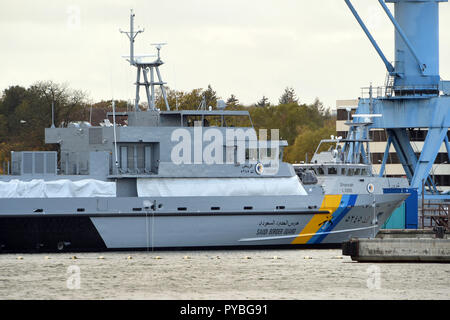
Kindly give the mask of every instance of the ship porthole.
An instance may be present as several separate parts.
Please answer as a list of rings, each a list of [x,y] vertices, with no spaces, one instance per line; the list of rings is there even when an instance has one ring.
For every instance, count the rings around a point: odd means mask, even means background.
[[[58,251],[62,251],[64,249],[64,245],[65,246],[63,241],[61,241],[57,243],[57,249]]]
[[[369,193],[373,193],[375,189],[374,185],[371,183],[370,182],[367,186],[367,190]]]
[[[257,163],[255,166],[255,170],[257,174],[261,175],[263,173],[264,169],[264,167],[262,163]]]

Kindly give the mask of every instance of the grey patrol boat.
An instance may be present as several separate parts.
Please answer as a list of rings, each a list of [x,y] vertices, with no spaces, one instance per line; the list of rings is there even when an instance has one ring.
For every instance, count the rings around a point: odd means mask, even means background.
[[[370,194],[384,192],[384,190],[393,188],[400,189],[408,188],[409,184],[406,178],[385,177],[374,174],[373,170],[369,145],[371,141],[369,137],[369,127],[372,123],[370,118],[379,116],[371,114],[369,115],[353,115],[357,118],[361,118],[360,121],[352,122],[348,121],[344,123],[349,126],[348,135],[346,138],[331,136],[331,139],[327,139],[321,140],[310,162],[298,164],[293,164],[294,169],[308,192],[312,194],[318,189],[322,190],[325,194],[356,194],[361,193],[363,189]],[[324,146],[328,146],[327,150],[319,152]]]
[[[314,246],[338,246],[351,237],[373,237],[392,212],[408,195],[404,194],[384,194],[378,180],[369,177],[350,190],[307,184],[305,189],[292,165],[282,161],[284,148],[287,143],[276,138],[276,131],[271,132],[271,141],[260,138],[268,132],[261,131],[258,141],[248,111],[226,111],[221,100],[215,109],[203,104],[196,110],[170,110],[159,68],[163,63],[160,57],[161,44],[157,45],[158,55],[154,61],[146,62],[146,57],[134,56],[134,40],[139,31],[133,31],[133,12],[130,17],[131,30],[126,33],[130,41],[130,65],[137,68],[135,111],[116,113],[113,101],[113,111],[99,127],[86,122],[72,123],[65,127],[45,128],[45,142],[59,145],[59,152],[26,151],[12,152],[10,171],[0,178],[0,247],[3,252],[35,251],[39,252],[64,251],[144,250],[176,248],[244,248]],[[143,85],[149,103],[147,111],[139,111],[139,90]],[[155,108],[156,92],[158,85],[167,110],[162,111]],[[375,189],[367,189],[364,184],[370,182]]]

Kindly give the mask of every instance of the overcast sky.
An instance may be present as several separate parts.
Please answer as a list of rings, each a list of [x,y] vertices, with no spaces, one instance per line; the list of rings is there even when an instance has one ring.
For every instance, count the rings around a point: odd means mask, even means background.
[[[169,43],[161,50],[165,64],[161,68],[163,78],[172,89],[189,91],[195,88],[206,88],[209,83],[224,100],[233,93],[243,104],[252,104],[265,95],[275,104],[286,86],[294,87],[301,102],[311,103],[317,96],[328,107],[335,107],[335,100],[358,98],[361,86],[384,84],[386,69],[345,4],[344,0],[150,0],[139,1],[43,0],[37,1],[1,0],[0,5],[0,90],[16,84],[26,86],[40,80],[52,80],[86,92],[93,101],[104,99],[134,99],[135,70],[121,57],[129,54],[129,43],[125,35],[119,33],[119,29],[129,30],[129,9],[134,8],[136,25],[145,28],[145,32],[137,36],[135,52],[139,54],[152,54],[154,50],[150,43],[161,42]],[[352,0],[389,60],[394,61],[394,32],[393,27],[376,0]],[[440,32],[441,78],[450,80],[450,4],[442,3],[440,13]]]

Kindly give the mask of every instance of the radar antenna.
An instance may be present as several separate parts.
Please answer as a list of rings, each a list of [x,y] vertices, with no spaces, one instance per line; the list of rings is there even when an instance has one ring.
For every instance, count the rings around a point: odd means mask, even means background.
[[[156,47],[157,51],[158,51],[157,56],[158,60],[162,60],[160,58],[160,51],[162,47],[163,46],[168,44],[166,43],[152,43],[151,45]]]

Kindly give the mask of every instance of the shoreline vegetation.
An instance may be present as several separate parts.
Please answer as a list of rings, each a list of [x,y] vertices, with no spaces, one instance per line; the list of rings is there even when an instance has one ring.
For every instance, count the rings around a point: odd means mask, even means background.
[[[52,126],[52,102],[54,106],[54,123],[56,127],[64,127],[72,121],[91,121],[93,126],[98,126],[106,117],[106,113],[112,111],[111,100],[107,101],[94,102],[90,100],[87,94],[80,90],[71,89],[65,84],[60,84],[50,81],[40,81],[26,88],[18,85],[11,86],[3,91],[0,98],[0,174],[4,171],[3,164],[10,160],[11,151],[37,150],[50,151],[58,151],[58,145],[44,144],[44,128]],[[227,98],[222,98],[208,85],[207,89],[197,88],[189,92],[179,91],[166,88],[168,102],[172,109],[187,110],[196,110],[204,98],[207,108],[211,106],[215,107],[219,99],[225,100],[227,106],[226,110],[248,110],[257,133],[261,129],[279,129],[280,139],[287,140],[289,146],[285,149],[284,162],[297,163],[311,158],[320,140],[328,138],[336,133],[335,123],[336,119],[317,97],[311,104],[301,102],[293,88],[287,87],[280,97],[277,105],[271,104],[265,96],[258,101],[251,105],[242,105],[234,94]],[[116,100],[116,112],[131,110],[135,107],[128,101],[122,100]],[[165,111],[165,105],[160,92],[156,92],[156,107]],[[147,110],[146,102],[140,104],[141,110]]]

